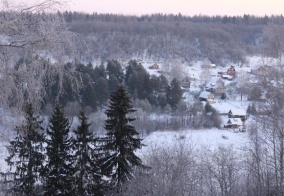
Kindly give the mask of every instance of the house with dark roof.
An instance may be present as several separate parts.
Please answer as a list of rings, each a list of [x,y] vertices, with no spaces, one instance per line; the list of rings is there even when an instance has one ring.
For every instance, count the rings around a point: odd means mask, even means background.
[[[154,64],[148,68],[151,69],[155,70],[159,69],[159,65],[155,63],[156,64]]]
[[[194,81],[194,78],[189,77],[191,76],[188,76],[184,77],[181,81],[181,87],[186,88],[190,88],[191,81]]]
[[[234,76],[235,76],[236,72],[234,66],[232,65],[227,71],[227,75]]]

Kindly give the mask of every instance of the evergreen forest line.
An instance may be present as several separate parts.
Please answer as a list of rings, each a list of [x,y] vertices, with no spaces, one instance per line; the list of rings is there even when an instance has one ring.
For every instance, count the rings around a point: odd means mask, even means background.
[[[68,63],[64,66],[64,70],[62,82],[62,91],[60,91],[58,87],[60,86],[59,75],[54,75],[50,83],[45,90],[46,95],[42,104],[42,110],[48,105],[53,105],[57,99],[58,99],[64,108],[68,103],[72,103],[76,102],[86,108],[90,111],[94,111],[105,108],[110,94],[115,91],[120,84],[124,84],[133,100],[147,100],[152,106],[163,109],[167,106],[175,110],[182,97],[182,89],[179,80],[175,79],[175,78],[169,82],[167,78],[162,74],[159,76],[149,74],[142,65],[135,60],[130,60],[124,71],[122,64],[115,60],[109,60],[106,66],[103,64],[94,68],[90,62],[88,65],[80,64],[75,65]],[[82,83],[81,87],[77,92],[73,89],[71,80],[72,78],[65,77],[64,73],[76,71],[76,76]]]

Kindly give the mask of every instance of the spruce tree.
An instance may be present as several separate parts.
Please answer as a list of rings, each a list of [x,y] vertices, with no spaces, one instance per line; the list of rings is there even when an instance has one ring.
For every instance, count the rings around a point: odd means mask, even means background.
[[[11,141],[11,147],[12,151],[10,156],[7,160],[10,166],[16,167],[16,178],[14,182],[13,189],[17,194],[30,196],[37,195],[37,183],[40,179],[40,173],[43,166],[44,157],[42,144],[43,142],[43,128],[41,125],[42,121],[35,114],[34,108],[31,103],[30,103],[25,106],[24,110],[25,114],[24,115],[25,119],[22,125],[16,128],[17,132],[17,136],[15,140]]]
[[[114,78],[119,82],[117,83],[122,83],[123,81],[124,75],[122,67],[120,63],[116,60],[112,60],[108,61],[106,69],[109,79],[112,75],[112,77],[116,77]]]
[[[106,111],[107,119],[105,122],[105,128],[107,132],[105,137],[101,139],[102,144],[101,149],[104,153],[100,160],[100,167],[103,174],[107,176],[111,179],[112,186],[117,187],[121,187],[122,183],[129,180],[133,177],[133,172],[135,167],[144,167],[140,158],[135,155],[134,151],[137,149],[142,147],[141,139],[138,138],[138,133],[135,129],[130,123],[136,119],[126,116],[135,111],[132,105],[129,97],[126,91],[123,86],[119,86],[117,90],[110,97],[109,103],[109,107]]]
[[[128,91],[134,99],[138,98],[139,99],[146,99],[152,92],[152,87],[150,83],[150,76],[142,65],[143,64],[138,63],[134,60],[130,60],[132,61],[129,61],[129,64],[126,69],[125,79],[125,83],[127,87]]]
[[[47,157],[46,172],[45,190],[44,195],[48,196],[53,195],[74,195],[74,189],[72,183],[74,170],[72,150],[73,144],[72,138],[69,136],[69,132],[70,124],[67,118],[65,118],[63,111],[60,105],[56,103],[52,114],[49,120],[49,125],[47,129],[47,133],[46,142],[47,146],[46,148],[47,152],[46,153]]]
[[[111,93],[115,92],[117,89],[120,83],[114,75],[111,75],[108,80],[108,92]]]
[[[182,97],[182,93],[183,93],[179,82],[178,80],[174,78],[171,82],[167,89],[167,93],[166,93],[168,105],[169,104],[174,111],[176,109],[178,104]]]
[[[97,105],[101,107],[106,106],[109,94],[108,87],[108,83],[107,79],[103,78],[104,77],[99,77],[96,81],[93,86],[94,86],[94,89],[96,96]]]
[[[94,69],[94,79],[93,77],[94,82],[100,77],[107,79],[106,74],[107,76],[106,70],[103,64],[99,65],[101,66],[96,66]]]
[[[83,74],[81,75],[84,87],[81,89],[80,94],[81,99],[80,97],[81,104],[85,107],[89,106],[93,109],[95,110],[97,109],[96,96],[96,92],[93,85],[92,80],[89,74]]]
[[[97,158],[95,146],[95,140],[92,131],[89,130],[90,124],[86,115],[84,111],[81,111],[79,116],[80,124],[74,132],[76,137],[74,140],[74,144],[76,151],[76,190],[76,195],[102,195],[100,188],[100,180],[101,176],[98,172]]]

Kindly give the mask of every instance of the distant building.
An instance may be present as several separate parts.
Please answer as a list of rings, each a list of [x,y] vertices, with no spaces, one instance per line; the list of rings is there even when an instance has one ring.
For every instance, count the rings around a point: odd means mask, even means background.
[[[205,88],[206,91],[214,93],[218,95],[220,95],[225,92],[225,86],[223,81],[218,77],[214,77],[206,83]]]
[[[156,63],[149,67],[149,69],[151,69],[155,70],[159,69],[159,65],[157,65]]]
[[[199,96],[199,100],[202,101],[209,101],[209,102],[213,100],[214,100],[214,94],[210,92],[204,91],[202,91]]]
[[[224,128],[237,128],[244,125],[243,124],[243,123],[241,119],[239,118],[229,118],[229,119],[226,124],[225,126],[224,124]]]
[[[247,114],[245,110],[241,109],[230,109],[228,113],[229,118],[239,118],[243,120],[246,120],[247,118]]]
[[[227,71],[227,75],[234,76],[235,76],[236,72],[234,66],[231,66]]]
[[[181,87],[186,88],[190,88],[191,82],[192,81],[194,81],[194,78],[189,77],[191,76],[187,76],[181,80]]]

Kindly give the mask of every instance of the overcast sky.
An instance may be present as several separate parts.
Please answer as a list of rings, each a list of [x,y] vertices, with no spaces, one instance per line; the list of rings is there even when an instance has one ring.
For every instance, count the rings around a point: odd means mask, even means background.
[[[155,13],[171,13],[176,14],[180,13],[184,15],[200,15],[198,14],[207,15],[242,15],[246,14],[262,16],[267,15],[279,15],[284,13],[284,0],[70,0],[69,9],[73,11],[81,11],[91,13],[95,12],[100,13],[109,13],[128,14],[137,15]]]

